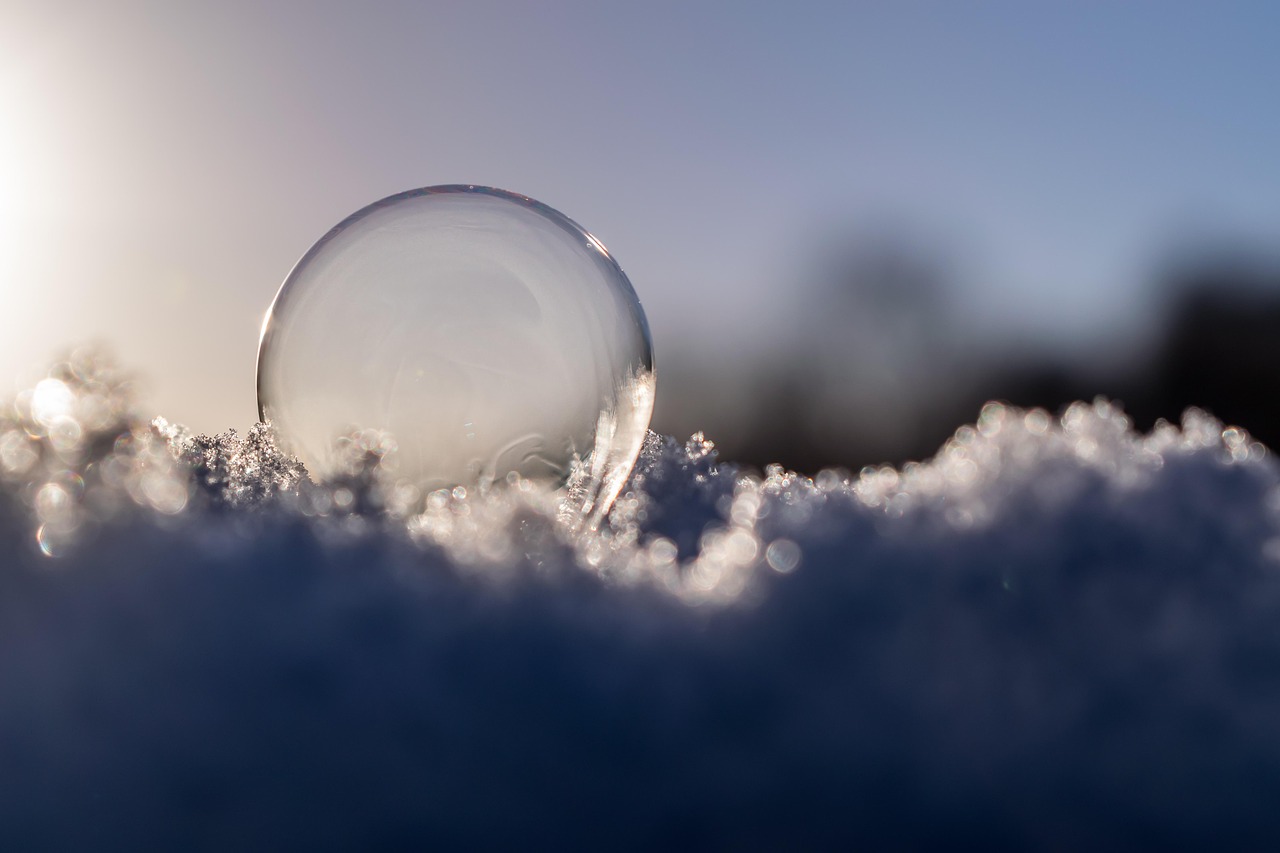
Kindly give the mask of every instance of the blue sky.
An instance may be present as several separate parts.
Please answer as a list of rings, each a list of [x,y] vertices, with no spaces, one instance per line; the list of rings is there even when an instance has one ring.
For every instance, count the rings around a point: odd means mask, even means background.
[[[1280,244],[1280,112],[1273,107],[1280,74],[1280,5],[1260,3],[439,4],[130,6],[10,3],[0,39],[0,380],[24,378],[60,346],[105,339],[146,378],[152,403],[167,415],[204,431],[248,426],[254,416],[252,371],[260,316],[294,261],[333,224],[370,201],[413,186],[469,181],[505,187],[546,201],[597,234],[625,267],[648,311],[659,358],[768,349],[768,329],[805,294],[804,275],[819,235],[900,221],[954,251],[960,320],[984,335],[1080,342],[1125,333],[1142,311],[1145,285],[1157,263],[1189,240],[1227,240],[1269,249]]]

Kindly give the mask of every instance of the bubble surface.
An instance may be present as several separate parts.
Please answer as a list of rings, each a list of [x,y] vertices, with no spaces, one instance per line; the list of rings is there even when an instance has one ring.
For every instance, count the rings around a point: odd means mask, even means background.
[[[622,488],[639,452],[652,412],[654,385],[652,345],[644,312],[626,275],[596,238],[554,209],[519,194],[478,186],[439,186],[400,193],[366,207],[337,225],[308,251],[288,275],[264,321],[257,366],[259,414],[319,480],[339,474],[343,459],[337,440],[357,430],[379,430],[391,435],[397,475],[422,487],[487,486],[513,472],[530,479],[567,483],[570,499],[589,518],[599,519]]]

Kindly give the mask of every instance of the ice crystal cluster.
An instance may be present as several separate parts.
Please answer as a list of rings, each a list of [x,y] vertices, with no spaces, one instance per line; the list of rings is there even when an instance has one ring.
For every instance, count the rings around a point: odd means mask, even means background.
[[[1197,412],[1140,436],[1113,403],[1074,404],[1058,416],[990,403],[926,463],[806,476],[774,467],[759,475],[720,461],[710,440],[649,436],[633,475],[603,526],[591,531],[560,515],[560,495],[515,477],[482,497],[460,488],[423,493],[394,477],[394,442],[378,432],[343,439],[334,475],[321,485],[277,449],[268,427],[204,437],[136,412],[127,376],[97,357],[76,355],[8,404],[0,431],[0,534],[4,542],[0,589],[0,833],[5,849],[669,848],[1134,847],[1266,847],[1280,826],[1280,478],[1270,455],[1244,432]]]

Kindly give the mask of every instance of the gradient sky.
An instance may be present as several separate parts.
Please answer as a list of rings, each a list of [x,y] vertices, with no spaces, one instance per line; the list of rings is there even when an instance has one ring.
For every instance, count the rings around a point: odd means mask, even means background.
[[[530,195],[565,212],[599,236],[627,270],[648,311],[659,357],[693,358],[730,347],[767,347],[769,324],[805,291],[799,280],[816,233],[865,221],[901,220],[963,250],[965,320],[990,333],[1077,341],[1133,322],[1151,266],[1189,237],[1223,239],[1270,249],[1280,245],[1279,4],[1269,3],[466,3],[130,5],[0,1],[0,381],[25,381],[63,346],[104,340],[142,377],[154,408],[203,432],[247,427],[255,418],[253,368],[261,316],[294,261],[333,224],[369,202],[406,188],[443,183],[486,183]]]

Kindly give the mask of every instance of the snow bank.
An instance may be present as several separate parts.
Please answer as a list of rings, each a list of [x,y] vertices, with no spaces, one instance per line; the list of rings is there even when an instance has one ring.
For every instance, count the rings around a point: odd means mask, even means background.
[[[357,434],[346,443],[348,473],[322,488],[276,449],[268,429],[204,438],[133,413],[127,379],[92,357],[77,356],[13,402],[0,426],[0,782],[0,835],[6,849],[307,849],[397,847],[753,848],[962,846],[1010,847],[1265,846],[1280,829],[1280,483],[1272,458],[1245,433],[1195,412],[1140,437],[1112,404],[1074,404],[1061,418],[990,404],[928,463],[808,477],[772,468],[762,479],[719,461],[710,441],[650,437],[631,482],[603,530],[583,533],[561,515],[555,497],[518,482],[490,496],[419,492],[395,480],[386,436]]]

